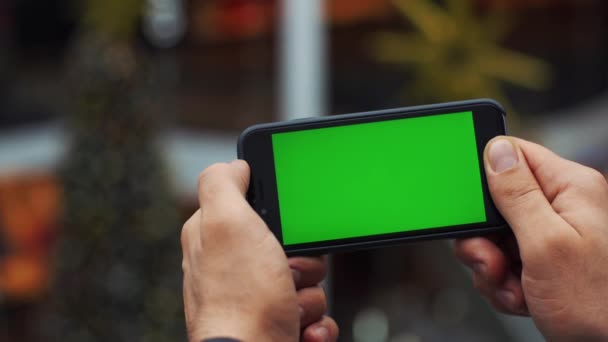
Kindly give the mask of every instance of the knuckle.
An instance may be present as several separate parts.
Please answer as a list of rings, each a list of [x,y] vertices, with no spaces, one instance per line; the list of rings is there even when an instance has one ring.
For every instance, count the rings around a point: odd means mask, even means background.
[[[319,303],[319,309],[322,314],[326,313],[328,309],[327,301],[326,300],[326,296],[324,292],[322,292],[320,296]]]
[[[504,314],[506,314],[511,315],[516,314],[513,310],[506,308],[503,303],[498,300],[497,298],[493,297],[486,296],[486,298],[490,303],[495,310]]]
[[[454,244],[454,253],[457,258],[463,263],[468,266],[472,266],[473,262],[479,261],[479,252],[482,250],[486,250],[487,248],[483,243],[483,239],[476,237],[456,240]]]
[[[604,175],[600,172],[597,170],[588,167],[587,172],[587,176],[586,178],[588,179],[589,185],[592,189],[599,190],[605,190],[608,188],[608,184],[606,179]]]
[[[484,291],[486,288],[487,287],[484,281],[479,278],[481,277],[474,276],[473,279],[473,287],[477,290],[483,294],[484,294]]]
[[[180,240],[182,248],[182,270],[184,274],[187,274],[190,268],[189,263],[190,256],[193,250],[197,249],[191,245],[196,242],[196,229],[199,229],[198,222],[196,218],[197,214],[195,213],[191,218],[186,221],[182,227],[180,235]]]
[[[321,303],[324,310],[324,312],[327,306],[327,298],[325,290],[322,287],[318,286],[317,289],[317,298],[320,303]]]
[[[184,225],[182,228],[180,236],[180,242],[183,250],[184,249],[186,248],[188,244],[190,239],[188,230],[187,225]]]
[[[603,184],[607,183],[606,182],[606,179],[604,175],[599,171],[595,169],[591,168],[588,168],[589,178],[596,183]]]
[[[496,289],[490,282],[490,281],[478,274],[474,274],[473,277],[473,287],[483,296],[487,298],[487,299],[491,299]]]
[[[327,299],[325,291],[321,286],[315,286],[317,287],[310,288],[304,293],[307,293],[307,296],[312,303],[314,303],[315,308],[321,313],[326,312],[327,308]]]
[[[218,213],[208,213],[203,216],[202,224],[202,228],[203,232],[207,233],[211,231],[222,231],[231,225],[231,220],[234,220],[229,215]]]
[[[199,173],[198,178],[198,188],[199,192],[204,192],[209,185],[207,181],[212,175],[219,174],[227,173],[229,169],[229,165],[225,163],[214,163]]]
[[[585,201],[586,205],[597,206],[595,205],[603,206],[608,202],[608,182],[603,174],[597,170],[587,167],[583,167],[578,173],[572,174],[568,186],[580,200]]]
[[[183,249],[187,248],[189,244],[192,240],[194,234],[193,230],[197,227],[195,227],[195,223],[193,221],[193,217],[190,218],[190,219],[186,221],[182,227],[181,231],[180,238],[181,245]]]
[[[513,184],[509,184],[505,186],[501,189],[500,195],[507,200],[506,206],[515,207],[529,204],[539,197],[539,195],[545,197],[541,189],[536,185],[523,186],[520,184],[515,183]]]
[[[564,260],[564,258],[568,258],[572,255],[573,251],[573,247],[570,239],[567,235],[558,233],[551,234],[547,234],[540,243],[540,246],[536,250],[535,254],[534,259],[547,260]]]
[[[184,256],[182,260],[182,273],[184,274],[188,274],[190,270],[189,263],[185,255]]]
[[[207,236],[212,237],[214,241],[222,241],[229,237],[234,228],[247,224],[241,213],[234,212],[234,210],[224,209],[225,210],[211,212],[203,215],[202,224],[202,233]]]
[[[578,171],[580,172],[571,175],[570,184],[571,185],[585,192],[592,191],[603,190],[607,185],[606,179],[603,174],[597,170],[588,167],[584,167]]]
[[[552,252],[562,254],[569,251],[570,247],[569,239],[564,236],[560,234],[551,234],[547,239],[545,246],[548,250],[548,252]]]

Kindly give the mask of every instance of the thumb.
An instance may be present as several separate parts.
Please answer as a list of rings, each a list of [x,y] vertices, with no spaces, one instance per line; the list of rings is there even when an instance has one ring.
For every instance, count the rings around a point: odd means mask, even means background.
[[[572,233],[572,230],[554,210],[530,168],[526,158],[517,140],[501,136],[490,141],[486,147],[484,158],[486,173],[490,191],[495,204],[515,234],[522,253],[540,246],[544,246],[548,241],[554,241],[556,237]]]
[[[224,163],[218,163],[211,166],[206,169],[199,175],[198,184],[198,193],[200,208],[206,208],[213,207],[217,205],[219,209],[226,206],[230,207],[236,204],[246,204],[245,195],[249,186],[250,170],[248,164],[242,160],[236,160],[228,164]]]
[[[249,184],[250,171],[248,164],[240,159],[229,164],[223,163],[214,164],[203,171],[199,177],[199,199],[201,211],[201,240],[208,252],[215,251],[225,254],[226,248],[231,248],[238,245],[240,249],[245,245],[255,245],[254,241],[262,241],[270,232],[262,220],[251,207],[245,198],[245,194]]]

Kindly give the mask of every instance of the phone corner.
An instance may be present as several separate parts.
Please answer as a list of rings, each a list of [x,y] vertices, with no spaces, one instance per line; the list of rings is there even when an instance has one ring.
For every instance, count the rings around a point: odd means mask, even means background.
[[[498,111],[504,116],[502,117],[506,117],[507,113],[505,107],[500,103],[496,100],[489,98],[483,98],[478,101],[485,103],[483,104],[485,104],[495,108]]]
[[[243,159],[244,157],[244,148],[246,141],[257,129],[259,125],[254,125],[248,127],[242,131],[239,135],[237,139],[237,158],[239,159]]]

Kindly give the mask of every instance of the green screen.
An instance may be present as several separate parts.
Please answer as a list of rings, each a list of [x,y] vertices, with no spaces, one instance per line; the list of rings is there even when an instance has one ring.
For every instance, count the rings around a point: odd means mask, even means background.
[[[272,134],[272,141],[283,243],[287,245],[400,232],[482,222],[486,221],[485,208],[472,112],[464,112],[420,117]]]

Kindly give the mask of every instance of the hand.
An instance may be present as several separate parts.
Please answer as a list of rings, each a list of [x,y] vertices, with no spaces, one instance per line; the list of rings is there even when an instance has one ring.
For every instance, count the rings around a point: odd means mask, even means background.
[[[597,171],[561,158],[543,147],[520,139],[499,137],[489,143],[485,153],[486,171],[491,194],[498,208],[509,224],[514,235],[467,239],[456,242],[456,255],[474,270],[474,281],[477,287],[497,309],[510,314],[531,315],[536,325],[547,339],[581,341],[608,340],[608,185],[605,178]]]
[[[339,330],[337,325],[333,319],[325,315],[327,308],[327,304],[325,294],[319,284],[325,276],[327,269],[326,257],[294,257],[287,260],[293,273],[298,297],[298,303],[300,310],[300,323],[302,327],[301,342],[334,342],[338,340]]]
[[[261,219],[248,204],[244,197],[249,181],[249,167],[244,161],[236,161],[229,164],[217,164],[204,171],[199,178],[199,200],[200,208],[184,225],[181,238],[183,257],[185,314],[189,340],[194,342],[213,337],[231,337],[246,341],[299,341],[300,327],[304,327],[303,336],[305,342],[336,341],[338,332],[335,321],[323,316],[326,306],[324,292],[317,284],[325,276],[326,266],[322,258],[293,258],[288,261],[280,245]]]

